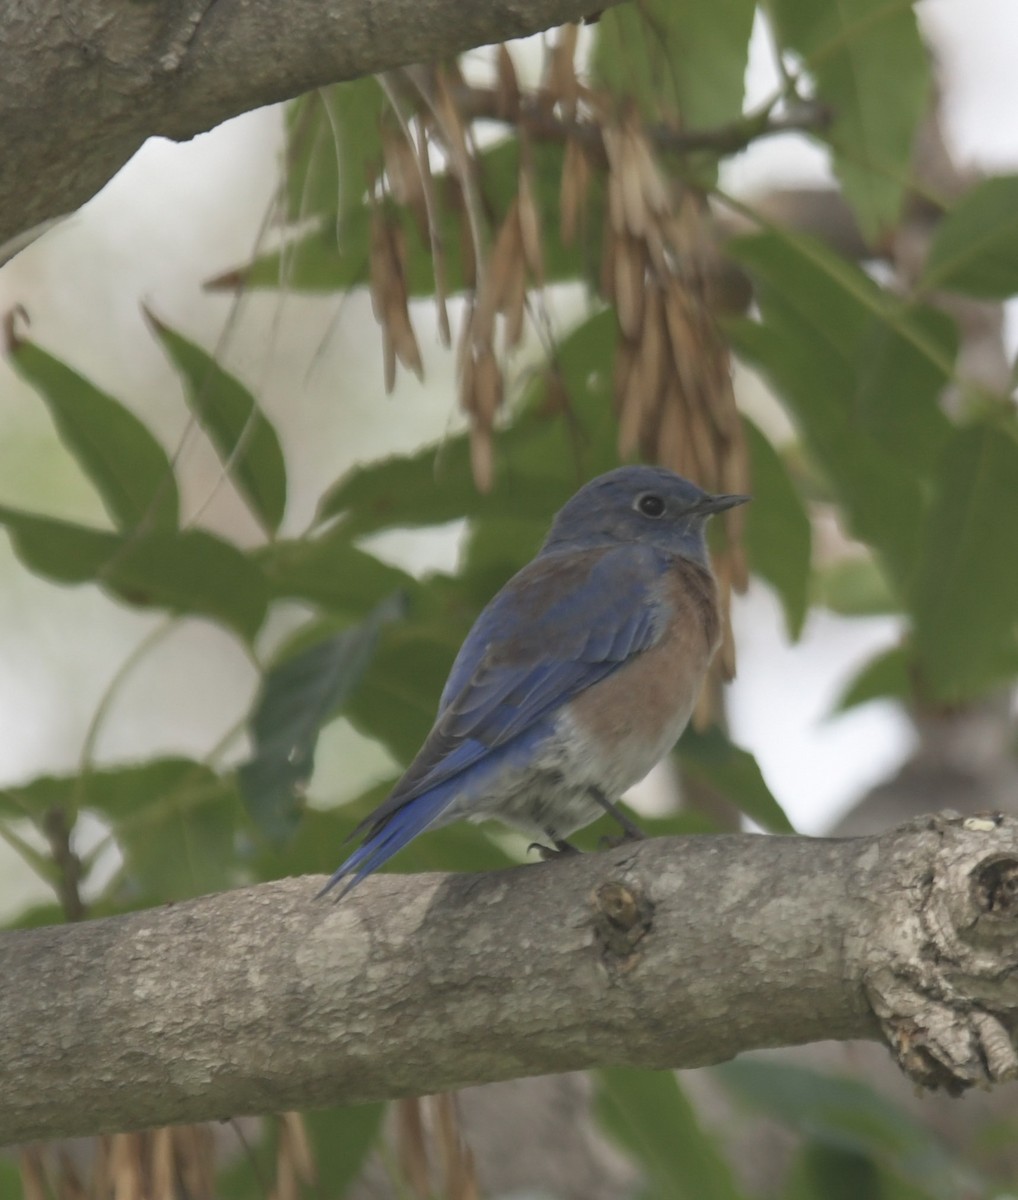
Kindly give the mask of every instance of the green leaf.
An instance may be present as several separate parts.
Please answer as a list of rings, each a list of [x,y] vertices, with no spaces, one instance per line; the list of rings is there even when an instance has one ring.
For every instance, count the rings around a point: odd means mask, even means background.
[[[868,1200],[933,1200],[932,1194],[923,1189],[917,1189],[885,1170],[864,1155],[830,1146],[821,1141],[807,1141],[799,1150],[794,1159],[782,1195],[782,1200],[856,1200],[863,1196]]]
[[[47,405],[61,439],[96,488],[109,515],[119,529],[176,527],[178,519],[178,492],[172,466],[166,451],[140,420],[123,405],[51,355],[26,340],[14,343],[9,356],[12,365],[38,392]]]
[[[753,502],[746,509],[745,542],[750,569],[768,581],[780,596],[790,637],[795,641],[800,635],[807,610],[811,555],[811,526],[805,507],[777,450],[752,422],[743,417],[744,430],[750,455]]]
[[[679,741],[676,752],[684,770],[698,777],[721,793],[762,828],[779,833],[793,833],[795,829],[771,792],[753,755],[730,741],[719,727],[713,726],[701,733],[689,726]]]
[[[220,776],[203,764],[182,758],[166,758],[135,766],[90,772],[80,779],[80,806],[96,810],[111,820],[113,831],[125,859],[122,875],[130,893],[163,901],[182,899],[236,885],[236,840],[242,812],[236,787],[232,779]]]
[[[0,1200],[23,1200],[25,1193],[20,1171],[16,1162],[13,1157],[0,1158]]]
[[[953,363],[958,349],[957,324],[944,313],[930,308],[890,308],[884,319],[871,324],[860,348],[855,385],[854,409],[867,433],[880,445],[921,476],[929,476],[952,431],[951,423],[942,411],[938,402],[948,378],[944,365]]]
[[[633,97],[649,120],[681,118],[684,126],[696,129],[733,121],[741,115],[749,41],[756,6],[749,0],[724,0],[706,5],[695,0],[646,0],[638,5],[624,5],[605,11],[597,25],[591,67],[596,80],[622,98]]]
[[[163,758],[140,764],[94,769],[78,775],[41,777],[0,793],[0,812],[26,816],[42,829],[47,811],[60,808],[72,822],[81,809],[91,809],[107,819],[125,858],[119,879],[136,901],[143,897],[159,902],[208,892],[235,884],[235,837],[240,810],[235,785],[203,764],[183,758]]]
[[[251,641],[263,622],[268,602],[264,577],[255,565],[235,547],[202,530],[120,535],[0,506],[0,524],[6,526],[17,556],[31,571],[62,584],[96,583],[134,607],[160,607],[184,615],[205,616],[220,622]]]
[[[1018,510],[1018,435],[1011,421],[975,425],[956,431],[938,466],[935,499],[923,530],[922,551],[911,605],[915,620],[916,646],[927,681],[939,697],[948,700],[970,695],[1014,673],[1018,662],[1018,523],[1012,517]]]
[[[752,274],[762,319],[759,324],[742,319],[726,326],[738,352],[763,370],[791,411],[805,444],[828,477],[854,534],[877,548],[887,576],[902,593],[909,586],[918,550],[919,534],[935,452],[945,440],[945,419],[939,407],[939,391],[954,369],[951,352],[938,337],[946,332],[940,321],[901,308],[900,302],[881,291],[864,273],[812,239],[782,231],[732,242],[730,251]],[[906,398],[894,392],[904,378],[912,385]],[[880,353],[878,364],[873,363],[875,346]]]
[[[913,695],[913,662],[904,647],[893,647],[868,662],[845,688],[834,707],[834,711],[839,713],[877,699],[905,699]]]
[[[862,1156],[890,1168],[942,1200],[959,1196],[972,1181],[970,1173],[951,1157],[933,1134],[906,1112],[861,1081],[778,1062],[743,1058],[711,1069],[727,1089],[745,1105],[828,1147]]]
[[[781,45],[799,52],[816,81],[818,98],[832,110],[835,119],[827,137],[833,149],[835,169],[867,239],[876,240],[898,223],[908,182],[908,169],[917,128],[928,107],[931,85],[928,59],[911,5],[890,0],[841,0],[837,3],[817,3],[813,0],[772,0],[767,9]]]
[[[321,606],[331,613],[357,619],[386,596],[400,588],[407,596],[421,597],[425,592],[413,577],[349,543],[345,530],[330,529],[320,536],[276,542],[258,551],[255,557],[266,574],[272,598],[296,597]]]
[[[661,1200],[736,1200],[741,1195],[729,1168],[713,1138],[703,1131],[673,1072],[613,1067],[596,1071],[598,1087],[595,1108],[604,1130],[633,1157],[645,1174],[649,1188],[641,1194]]]
[[[381,627],[404,616],[404,600],[398,593],[381,602],[360,625],[317,643],[282,661],[268,673],[249,725],[255,753],[239,770],[239,780],[246,806],[259,829],[272,842],[281,842],[291,835],[298,822],[302,806],[302,791],[313,771],[315,750],[321,728],[347,701],[371,660]]]
[[[979,183],[959,201],[941,222],[934,236],[919,285],[925,292],[948,289],[994,300],[1005,300],[1018,292],[1018,174],[993,177]]]
[[[167,327],[148,313],[149,319],[185,383],[188,403],[210,438],[228,474],[256,516],[269,531],[276,532],[282,519],[286,501],[286,471],[279,440],[273,427],[258,407],[250,391],[235,377],[227,372],[203,349]]]
[[[325,1194],[334,1197],[343,1197],[361,1174],[366,1161],[377,1141],[387,1106],[385,1103],[372,1103],[333,1109],[305,1112],[302,1118],[312,1140],[318,1177],[325,1189]],[[321,1196],[322,1192],[316,1189],[315,1194]]]
[[[343,216],[360,205],[382,166],[381,119],[386,106],[385,94],[378,79],[372,75],[318,89],[295,100],[286,108],[286,191],[288,220],[298,222],[319,214]]]
[[[883,615],[900,612],[901,607],[877,562],[870,556],[853,556],[839,561],[814,573],[813,603],[826,607],[833,612],[846,616],[860,616]]]

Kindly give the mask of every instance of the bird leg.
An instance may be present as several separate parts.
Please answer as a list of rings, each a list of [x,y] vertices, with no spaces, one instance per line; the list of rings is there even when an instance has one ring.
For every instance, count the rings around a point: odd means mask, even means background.
[[[616,820],[624,831],[624,835],[621,841],[644,840],[647,836],[632,819],[617,805],[606,796],[599,788],[588,788],[588,794],[608,813]]]

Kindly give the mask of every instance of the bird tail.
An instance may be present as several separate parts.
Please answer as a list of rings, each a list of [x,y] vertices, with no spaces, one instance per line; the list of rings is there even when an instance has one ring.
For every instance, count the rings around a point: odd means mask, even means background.
[[[414,798],[388,816],[368,834],[364,841],[333,874],[315,898],[321,898],[345,879],[352,876],[338,896],[340,900],[363,880],[437,820],[453,799],[448,788],[439,788]]]

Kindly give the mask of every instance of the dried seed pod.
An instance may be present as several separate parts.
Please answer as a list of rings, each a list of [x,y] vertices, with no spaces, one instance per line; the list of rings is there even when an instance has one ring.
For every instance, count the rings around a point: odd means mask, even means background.
[[[618,172],[620,177],[621,199],[624,215],[625,227],[632,236],[642,239],[653,218],[647,209],[644,197],[642,181],[635,151],[633,134],[627,129],[620,136],[620,166]]]
[[[390,193],[398,204],[412,208],[416,213],[420,212],[423,200],[423,190],[420,171],[415,150],[402,131],[384,122],[380,130],[385,168]]]
[[[391,308],[387,326],[393,350],[400,363],[415,374],[419,381],[423,381],[424,376],[422,359],[419,347],[406,304],[400,306],[395,305]]]
[[[470,430],[470,455],[472,475],[476,486],[481,493],[491,492],[494,480],[494,459],[492,438],[490,430],[474,424]]]
[[[150,1141],[150,1150],[151,1200],[177,1200],[176,1175],[173,1128],[165,1126],[152,1131]]]
[[[503,298],[502,309],[505,317],[504,330],[504,348],[508,351],[516,348],[522,339],[526,309],[526,298],[527,294],[525,265],[522,259],[518,258],[508,287]]]
[[[667,358],[667,334],[660,288],[652,282],[644,290],[644,311],[640,339],[640,356],[644,363],[643,370],[649,395],[654,398],[663,387]]]
[[[526,264],[539,286],[544,284],[544,259],[539,217],[534,197],[532,178],[532,165],[528,162],[528,154],[522,154],[518,186],[517,211],[522,247]]]
[[[392,266],[384,220],[379,208],[374,207],[371,215],[370,228],[369,267],[370,275],[370,290],[373,314],[379,322],[383,322],[387,307],[387,300],[391,287]]]
[[[659,169],[648,142],[640,127],[630,131],[630,152],[633,173],[639,178],[645,206],[656,216],[663,217],[670,213],[672,205],[669,190]]]
[[[645,265],[643,244],[635,239],[623,236],[616,239],[613,260],[614,282],[614,300],[619,324],[626,336],[635,341],[640,335],[644,309],[645,289]]]
[[[585,206],[590,182],[590,163],[580,143],[570,137],[566,142],[560,188],[560,236],[564,245],[571,246],[575,240]]]
[[[500,43],[497,50],[496,63],[496,110],[499,117],[514,124],[518,121],[520,110],[520,92],[517,74],[511,54],[504,43]]]
[[[465,169],[470,160],[468,135],[464,120],[453,98],[450,86],[450,73],[454,65],[451,61],[436,69],[434,79],[434,91],[431,99],[440,128],[441,135],[454,162]],[[462,85],[462,75],[458,81]]]
[[[615,128],[606,125],[602,130],[602,138],[608,162],[607,181],[608,203],[607,207],[608,217],[612,228],[617,235],[624,235],[627,230],[626,208],[623,192],[623,183],[624,165],[621,147],[621,133]]]
[[[418,1098],[404,1098],[396,1101],[396,1154],[400,1173],[415,1196],[425,1200],[431,1193],[430,1170],[429,1158],[423,1123],[422,1100]]]
[[[484,347],[476,356],[474,374],[475,412],[482,423],[488,428],[492,426],[503,395],[503,382],[502,373],[493,350],[489,347]]]
[[[303,1118],[300,1113],[291,1111],[281,1114],[280,1119],[286,1130],[289,1147],[298,1176],[303,1183],[312,1184],[316,1182],[317,1172],[314,1155]]]
[[[714,443],[708,417],[701,402],[689,413],[688,432],[691,442],[692,453],[697,465],[696,476],[701,485],[708,490],[719,490],[719,467]]]
[[[512,278],[522,259],[522,239],[519,216],[519,202],[517,197],[513,202],[499,229],[476,300],[472,320],[471,341],[476,344],[491,344],[494,339],[495,316],[502,308],[513,285]]]
[[[698,387],[697,366],[698,343],[689,322],[687,299],[679,282],[672,278],[667,287],[664,298],[664,308],[674,370],[680,381],[683,391],[694,395]]]
[[[49,1193],[46,1183],[41,1152],[38,1147],[30,1146],[19,1153],[19,1168],[24,1200],[49,1200]]]
[[[541,90],[543,99],[551,108],[558,104],[568,117],[574,112],[579,98],[580,87],[575,68],[575,59],[578,40],[578,25],[568,24],[560,27],[558,39],[548,55]]]
[[[397,359],[393,340],[389,326],[385,324],[381,325],[383,356],[383,374],[385,391],[387,395],[391,394],[395,385]]]
[[[686,427],[687,422],[685,400],[676,380],[672,379],[666,389],[658,431],[657,460],[681,475],[695,478],[696,473],[690,450],[690,443]]]
[[[643,418],[643,409],[645,385],[643,361],[638,352],[633,355],[621,401],[618,425],[617,444],[619,456],[624,459],[632,458],[638,449]]]

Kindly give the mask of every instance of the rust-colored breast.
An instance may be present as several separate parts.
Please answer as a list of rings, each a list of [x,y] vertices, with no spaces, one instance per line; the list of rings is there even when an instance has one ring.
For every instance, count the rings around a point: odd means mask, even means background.
[[[623,788],[638,780],[670,749],[686,724],[696,702],[704,675],[720,639],[720,621],[716,586],[711,573],[688,560],[677,560],[663,583],[663,597],[672,614],[658,644],[637,655],[604,680],[577,696],[570,706],[573,719],[598,748],[615,761]]]

